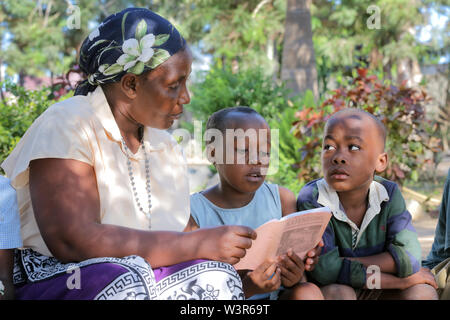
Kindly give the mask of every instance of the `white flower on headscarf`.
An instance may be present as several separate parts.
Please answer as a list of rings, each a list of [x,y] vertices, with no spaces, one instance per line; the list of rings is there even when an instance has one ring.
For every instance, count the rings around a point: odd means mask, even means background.
[[[153,69],[165,61],[170,57],[170,53],[166,50],[161,48],[154,48],[162,45],[170,38],[170,34],[160,34],[156,36],[151,33],[147,34],[147,24],[143,18],[136,27],[134,38],[130,38],[124,41],[121,46],[114,47],[112,43],[102,49],[100,55],[109,50],[114,49],[121,48],[123,54],[119,56],[115,63],[111,65],[107,64],[104,64],[99,67],[99,74],[108,77],[101,80],[95,81],[101,83],[103,81],[111,79],[116,75],[124,71],[138,75],[142,73],[146,67]],[[91,47],[91,48],[106,41],[108,41],[103,39],[95,42]],[[124,28],[125,24],[123,19],[122,24],[122,36],[125,37]],[[125,19],[126,15],[122,18]],[[95,79],[91,79],[93,82]]]
[[[117,64],[122,65],[125,72],[126,71],[133,67],[140,61],[143,69],[145,63],[146,63],[151,59],[154,54],[154,50],[152,47],[155,41],[155,37],[152,33],[145,35],[139,42],[136,38],[127,39],[122,45],[122,50],[124,53],[117,59]]]

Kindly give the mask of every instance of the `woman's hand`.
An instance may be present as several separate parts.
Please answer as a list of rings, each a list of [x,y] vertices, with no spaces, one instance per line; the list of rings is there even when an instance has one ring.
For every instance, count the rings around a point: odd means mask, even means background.
[[[281,281],[283,285],[288,288],[293,286],[299,283],[302,278],[304,274],[305,266],[303,262],[299,256],[291,249],[289,249],[286,254],[278,257],[277,260],[281,270]]]
[[[223,226],[211,228],[200,229],[194,232],[203,234],[200,241],[200,255],[202,258],[221,261],[231,264],[235,264],[246,255],[246,250],[250,248],[252,244],[252,240],[256,239],[256,232],[251,228],[244,226],[230,225],[232,226]]]
[[[276,290],[280,287],[281,283],[281,269],[275,261],[269,260],[264,262],[260,265],[254,270],[247,273],[242,280],[243,282],[243,287],[246,298],[250,297],[256,294],[264,293],[269,292]]]

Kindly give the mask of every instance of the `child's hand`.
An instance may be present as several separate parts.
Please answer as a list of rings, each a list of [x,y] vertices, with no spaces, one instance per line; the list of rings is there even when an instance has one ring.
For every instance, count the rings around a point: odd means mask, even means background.
[[[281,281],[284,287],[291,287],[299,283],[302,278],[304,274],[305,266],[303,262],[299,256],[291,249],[289,249],[286,254],[278,257],[277,260],[280,266],[281,272]]]
[[[225,262],[231,264],[236,264],[246,253],[246,249],[250,248],[252,244],[252,240],[256,239],[256,232],[251,228],[244,226],[233,225],[231,226],[225,226],[201,229],[193,232],[202,233],[203,236],[199,239],[201,254],[200,254],[202,258]]]
[[[403,285],[402,289],[405,289],[417,284],[428,284],[432,286],[436,289],[438,289],[438,286],[435,280],[435,276],[431,273],[429,269],[422,267],[419,271],[406,278],[403,278],[404,282],[404,287]]]
[[[243,280],[243,286],[246,297],[249,297],[256,294],[270,292],[276,290],[280,287],[281,283],[281,271],[278,265],[275,261],[269,260],[271,261],[265,261],[254,270],[247,273],[246,277]]]
[[[321,239],[318,244],[315,248],[307,252],[306,257],[304,262],[306,271],[312,271],[317,263],[323,246],[324,246],[324,243],[322,239]]]

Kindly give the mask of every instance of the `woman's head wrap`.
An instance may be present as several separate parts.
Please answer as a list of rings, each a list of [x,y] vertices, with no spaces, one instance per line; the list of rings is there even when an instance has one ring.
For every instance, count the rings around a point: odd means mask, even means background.
[[[148,70],[154,69],[180,50],[184,48],[186,44],[185,40],[171,23],[164,18],[145,8],[129,8],[108,17],[83,41],[80,52],[79,67],[87,75],[87,79],[78,84],[74,95],[86,95],[99,85],[118,81],[127,73],[133,73],[139,75]]]

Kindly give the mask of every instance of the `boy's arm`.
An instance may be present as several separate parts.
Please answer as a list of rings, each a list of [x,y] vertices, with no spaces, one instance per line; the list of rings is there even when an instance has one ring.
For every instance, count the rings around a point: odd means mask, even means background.
[[[353,261],[346,258],[340,257],[339,249],[335,242],[335,235],[331,219],[322,237],[324,245],[314,270],[308,273],[308,277],[311,277],[322,285],[326,285],[336,283],[345,284],[357,288],[362,288],[366,282],[366,269],[364,265],[358,261]],[[313,209],[318,207],[312,199],[312,194],[308,194],[302,189],[297,200],[297,210],[299,211]]]
[[[421,268],[419,271],[407,277],[403,278],[398,277],[391,274],[383,273],[381,271],[379,275],[373,274],[367,275],[367,282],[364,288],[368,288],[367,285],[369,284],[372,286],[368,289],[399,289],[403,290],[417,284],[426,284],[430,285],[436,289],[438,289],[438,286],[436,282],[433,274],[426,268]]]
[[[388,212],[388,216],[386,228],[386,250],[392,257],[394,261],[396,269],[396,275],[401,278],[407,277],[419,271],[421,267],[421,249],[416,230],[413,226],[411,214],[407,211],[405,202],[398,188],[396,188],[392,195],[391,205]]]
[[[308,276],[313,278],[322,285],[326,285],[336,283],[348,285],[354,288],[363,288],[366,283],[366,267],[361,262],[342,257],[340,255],[339,249],[335,243],[335,237],[332,223],[330,222],[325,231],[323,237],[324,246],[318,262],[314,270],[308,273]]]
[[[13,255],[14,249],[0,249],[0,283],[1,281],[0,288],[0,300],[7,300],[14,299],[14,295],[13,274],[13,266],[14,260]]]
[[[392,274],[396,274],[397,271],[395,262],[392,256],[389,252],[382,252],[382,253],[370,256],[362,257],[350,257],[346,259],[358,261],[363,264],[366,268],[372,265],[375,265],[379,267],[381,272],[386,273]]]
[[[379,267],[381,272],[393,274],[401,278],[407,277],[420,270],[420,261],[421,251],[416,232],[412,224],[411,214],[406,210],[406,206],[403,198],[398,188],[396,188],[393,193],[390,207],[388,213],[386,240],[386,251],[382,253],[370,256],[349,258],[360,262],[366,266],[375,265]]]
[[[287,215],[292,213],[297,212],[297,201],[294,193],[290,190],[284,187],[280,186],[278,187],[279,191],[280,199],[282,210],[282,215],[283,217]]]

